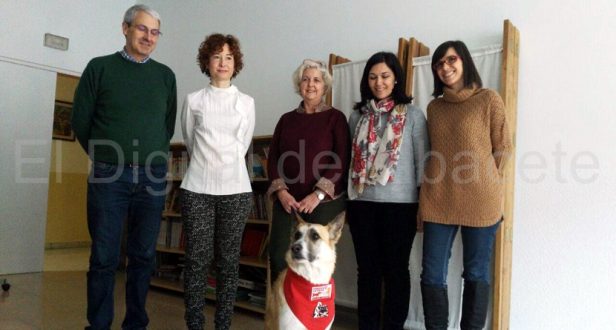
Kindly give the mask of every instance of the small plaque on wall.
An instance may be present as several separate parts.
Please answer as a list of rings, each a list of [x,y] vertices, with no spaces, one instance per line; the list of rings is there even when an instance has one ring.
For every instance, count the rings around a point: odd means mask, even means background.
[[[69,43],[69,39],[64,37],[59,36],[48,33],[47,32],[44,36],[44,46],[57,49],[66,51],[67,50],[68,50]]]

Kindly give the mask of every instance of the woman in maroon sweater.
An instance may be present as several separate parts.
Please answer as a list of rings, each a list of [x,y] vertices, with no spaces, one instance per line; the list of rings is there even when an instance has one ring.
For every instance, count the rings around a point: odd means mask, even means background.
[[[294,73],[293,78],[296,91],[303,99],[297,108],[282,115],[275,129],[268,157],[268,175],[271,180],[268,195],[274,199],[269,251],[270,257],[271,278],[273,282],[280,272],[287,267],[284,256],[289,247],[291,231],[295,222],[293,211],[298,212],[302,218],[308,222],[326,224],[339,213],[345,210],[345,191],[350,148],[350,140],[349,129],[345,115],[340,111],[325,104],[323,98],[332,85],[332,78],[323,62],[305,59]]]

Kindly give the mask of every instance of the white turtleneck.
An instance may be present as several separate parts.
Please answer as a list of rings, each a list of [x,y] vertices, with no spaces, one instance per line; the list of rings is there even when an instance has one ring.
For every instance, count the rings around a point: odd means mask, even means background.
[[[181,123],[184,140],[191,158],[189,166],[181,185],[181,188],[197,193],[216,195],[227,195],[252,191],[244,157],[249,147],[253,135],[255,118],[255,108],[253,98],[240,92],[234,85],[221,89],[208,84],[204,89],[188,94],[183,105],[181,115]]]

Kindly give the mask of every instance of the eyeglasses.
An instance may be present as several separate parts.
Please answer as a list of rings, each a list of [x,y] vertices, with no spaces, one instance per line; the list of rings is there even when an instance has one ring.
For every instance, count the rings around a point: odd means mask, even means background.
[[[153,36],[158,37],[162,36],[163,33],[158,29],[150,29],[144,25],[142,24],[137,24],[139,25],[135,25],[135,28],[140,31],[145,33],[146,35],[150,32]]]
[[[432,68],[436,71],[437,71],[443,68],[445,63],[450,66],[457,62],[457,60],[460,58],[456,55],[449,55],[451,56],[447,56],[444,60],[441,60],[433,64]]]

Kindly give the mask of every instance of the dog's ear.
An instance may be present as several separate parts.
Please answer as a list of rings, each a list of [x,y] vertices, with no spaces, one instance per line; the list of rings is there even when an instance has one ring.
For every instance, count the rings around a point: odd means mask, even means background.
[[[330,240],[334,242],[335,243],[337,243],[341,236],[343,227],[344,227],[345,222],[346,218],[346,214],[345,211],[344,211],[337,215],[335,219],[330,222],[327,226],[330,237]]]
[[[298,212],[294,212],[295,214],[296,219],[297,221],[296,226],[299,226],[306,223],[301,217]]]

